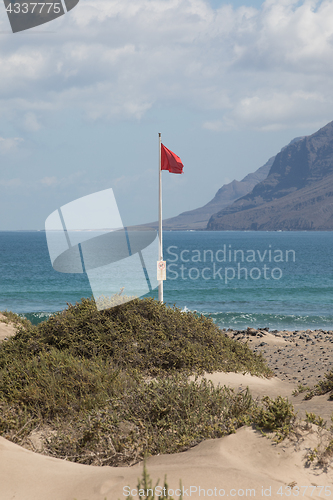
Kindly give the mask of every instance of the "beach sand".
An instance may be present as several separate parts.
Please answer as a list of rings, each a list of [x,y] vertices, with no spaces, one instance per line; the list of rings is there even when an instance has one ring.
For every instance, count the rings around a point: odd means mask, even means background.
[[[274,499],[283,498],[288,491],[287,485],[310,486],[314,488],[301,489],[302,498],[318,498],[321,489],[314,486],[331,487],[333,479],[332,469],[328,472],[314,468],[305,468],[304,463],[304,455],[310,447],[317,446],[317,433],[311,430],[303,436],[299,443],[284,442],[277,445],[249,427],[243,427],[234,434],[220,439],[206,441],[183,453],[152,457],[147,460],[147,467],[154,484],[166,474],[169,488],[178,489],[180,478],[186,493],[183,498],[198,499],[209,496],[214,498],[229,497],[239,498],[243,496],[269,497]],[[137,478],[142,472],[142,465],[138,464],[132,467],[94,467],[71,463],[36,454],[0,438],[0,498],[4,500],[105,500],[114,500],[126,498],[126,484],[132,489],[136,488]],[[133,498],[139,498],[138,493],[133,491]],[[251,488],[252,493],[244,494]],[[262,489],[266,490],[266,494],[262,495]],[[215,487],[217,494],[213,495]],[[325,499],[324,492],[320,494]]]
[[[16,333],[16,329],[14,325],[10,323],[6,323],[7,319],[4,315],[0,313],[0,341],[2,341],[12,336]]]
[[[307,429],[300,431],[297,437],[277,444],[250,427],[242,427],[235,434],[215,440],[208,440],[183,453],[151,457],[147,461],[147,468],[154,485],[159,478],[161,486],[166,473],[169,489],[178,489],[180,479],[184,488],[183,498],[195,499],[231,497],[235,498],[252,497],[282,499],[289,496],[291,486],[297,485],[300,489],[299,498],[328,498],[333,496],[333,470],[330,466],[325,469],[310,464],[304,456],[318,445],[319,438],[317,425],[309,425]],[[31,452],[0,437],[0,500],[114,500],[126,498],[127,490],[123,488],[129,484],[134,499],[140,499],[136,490],[137,478],[142,475],[142,463],[131,467],[95,467],[82,465],[52,458]],[[247,341],[254,351],[261,350],[277,376],[270,379],[254,377],[248,374],[222,373],[204,374],[216,385],[227,385],[243,391],[248,385],[253,396],[259,398],[266,394],[273,398],[279,395],[288,397],[301,417],[305,416],[305,411],[313,412],[328,420],[333,411],[333,402],[328,400],[328,396],[318,396],[308,401],[302,401],[302,394],[296,397],[292,396],[293,389],[300,382],[312,385],[322,378],[332,365],[332,348],[331,333],[319,332],[296,333],[288,332],[247,331],[243,332],[227,331],[227,335],[243,342]],[[6,336],[10,335],[9,328],[5,328]],[[294,489],[290,497],[296,496]]]
[[[312,386],[320,380],[324,378],[324,374],[333,370],[333,331],[325,332],[321,330],[312,331],[308,330],[304,331],[277,331],[269,332],[265,330],[257,330],[250,328],[244,331],[229,330],[225,332],[229,337],[242,342],[247,342],[250,348],[255,352],[262,352],[269,366],[280,379],[289,381],[296,385],[299,383]]]

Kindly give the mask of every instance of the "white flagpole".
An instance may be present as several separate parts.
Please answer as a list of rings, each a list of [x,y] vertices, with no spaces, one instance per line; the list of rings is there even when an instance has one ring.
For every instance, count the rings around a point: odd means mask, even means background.
[[[163,256],[162,235],[162,186],[161,163],[161,133],[159,133],[159,189],[159,260],[163,262]],[[163,280],[161,280],[160,282],[159,280],[158,293],[158,298],[160,302],[163,302]]]

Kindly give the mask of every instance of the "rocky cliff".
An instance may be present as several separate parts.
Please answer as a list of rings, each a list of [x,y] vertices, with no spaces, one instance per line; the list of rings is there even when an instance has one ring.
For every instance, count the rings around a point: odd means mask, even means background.
[[[211,201],[202,207],[189,211],[184,212],[175,217],[163,220],[163,229],[168,230],[194,230],[205,229],[211,216],[241,197],[250,192],[256,184],[266,178],[273,163],[275,157],[272,157],[261,167],[253,173],[248,174],[243,180],[239,181],[235,180],[222,186]],[[154,222],[146,225],[150,227],[158,228],[158,222]]]
[[[211,217],[207,226],[208,230],[333,230],[333,121],[314,134],[302,138],[284,148],[275,158],[267,178],[256,185],[250,192]]]

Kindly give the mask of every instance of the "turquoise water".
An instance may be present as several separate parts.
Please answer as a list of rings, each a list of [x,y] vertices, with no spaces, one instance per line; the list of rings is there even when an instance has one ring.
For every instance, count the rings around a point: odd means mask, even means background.
[[[183,309],[195,310],[213,318],[219,326],[243,328],[250,326],[290,329],[322,328],[328,330],[333,328],[333,266],[331,255],[333,232],[164,232],[164,257],[167,261],[167,279],[164,285],[164,300],[169,304],[174,304]],[[88,297],[92,295],[88,279],[85,274],[62,274],[53,270],[50,261],[44,232],[0,232],[0,310],[9,310],[23,314],[35,322],[46,319],[51,313],[65,308],[67,303],[74,303],[82,297]],[[157,297],[156,291],[150,295]]]

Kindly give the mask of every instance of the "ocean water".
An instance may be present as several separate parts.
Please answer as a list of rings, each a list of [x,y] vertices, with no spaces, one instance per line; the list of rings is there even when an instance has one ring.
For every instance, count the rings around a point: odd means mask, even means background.
[[[164,257],[167,262],[167,279],[164,283],[164,301],[185,310],[194,310],[211,317],[222,328],[268,327],[272,329],[316,329],[333,330],[333,264],[331,256],[333,245],[333,232],[187,232],[163,232]],[[52,313],[66,308],[68,304],[93,295],[86,274],[63,274],[53,270],[49,257],[45,233],[41,232],[0,232],[0,310],[10,310],[24,315],[35,323],[46,319]],[[157,290],[149,294],[157,298]]]

